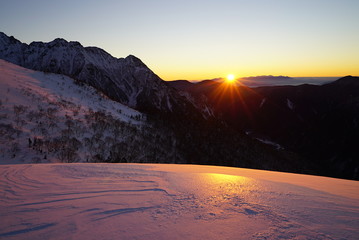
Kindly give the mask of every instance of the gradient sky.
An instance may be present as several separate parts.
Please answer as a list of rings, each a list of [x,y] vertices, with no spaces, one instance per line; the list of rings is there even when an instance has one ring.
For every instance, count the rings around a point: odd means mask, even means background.
[[[188,1],[154,0],[103,0],[99,1],[89,0],[48,0],[44,1],[34,0],[0,0],[0,30],[26,43],[34,41],[51,41],[58,37],[80,42],[85,46],[96,46],[102,48],[115,57],[125,57],[130,54],[137,56],[158,75],[165,80],[185,79],[190,80],[208,79],[225,76],[230,72],[239,77],[262,75],[286,75],[294,77],[359,75],[359,0],[197,0]]]

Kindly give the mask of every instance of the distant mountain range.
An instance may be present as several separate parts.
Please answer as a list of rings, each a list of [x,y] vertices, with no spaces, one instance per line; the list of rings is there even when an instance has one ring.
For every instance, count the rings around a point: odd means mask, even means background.
[[[332,83],[321,86],[305,85],[249,88],[210,80],[194,83],[183,81],[164,82],[139,59],[131,55],[125,58],[116,58],[96,47],[83,47],[80,43],[57,39],[49,43],[35,42],[27,44],[0,32],[0,58],[26,68],[47,73],[54,73],[69,77],[78,85],[85,88],[91,86],[101,93],[97,99],[109,98],[139,112],[142,123],[141,130],[130,130],[119,136],[119,145],[114,144],[112,149],[103,145],[103,151],[98,150],[89,161],[163,162],[209,164],[245,167],[294,172],[358,179],[359,159],[357,148],[359,111],[358,77],[346,77]],[[25,136],[30,139],[34,136],[25,131],[16,138],[17,115],[13,112],[0,120],[9,125],[5,129],[14,129],[8,139],[26,142]],[[106,120],[106,124],[112,122],[111,118],[124,122],[123,118],[111,113]],[[72,121],[85,121],[70,111],[68,117]],[[279,80],[290,81],[289,77],[280,76]],[[87,152],[78,148],[78,156],[83,160],[80,153]],[[37,132],[37,137],[44,138],[49,137]],[[268,81],[278,77],[264,76]],[[21,75],[21,70],[16,70],[13,75]],[[66,115],[62,120],[61,126],[66,124]],[[92,137],[96,141],[97,126]],[[9,88],[8,94],[16,93]],[[27,122],[28,126],[39,123]],[[76,137],[80,143],[85,139]],[[4,63],[4,69],[11,67]],[[12,109],[9,104],[7,112]],[[131,138],[129,132],[135,134]],[[137,149],[136,145],[144,146]],[[19,105],[13,105],[15,110]],[[87,129],[84,124],[81,129]],[[6,101],[2,95],[2,102]],[[111,112],[109,106],[106,111]],[[61,157],[66,160],[66,155]]]
[[[244,85],[248,87],[272,86],[293,85],[309,84],[320,85],[325,84],[338,79],[337,77],[298,77],[278,76],[274,76],[268,75],[266,76],[244,77],[239,79],[240,83],[240,84]]]
[[[263,75],[261,76],[242,77],[237,79],[238,80],[237,85],[244,85],[248,87],[272,86],[295,85],[307,84],[320,85],[328,83],[334,81],[338,79],[338,77],[297,77],[281,76]],[[193,81],[183,80],[176,80],[172,82],[184,82],[199,83],[205,81],[210,81],[223,82],[227,80],[224,78],[213,78],[215,79],[197,80]]]

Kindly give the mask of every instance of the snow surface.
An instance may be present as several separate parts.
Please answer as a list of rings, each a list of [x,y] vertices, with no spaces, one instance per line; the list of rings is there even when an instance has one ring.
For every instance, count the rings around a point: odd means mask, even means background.
[[[275,142],[271,141],[267,139],[258,138],[254,138],[261,142],[268,145],[274,146],[277,150],[284,149],[281,145]]]
[[[292,101],[291,100],[287,98],[287,105],[289,109],[293,110],[294,109],[294,105]]]
[[[265,102],[266,102],[266,98],[263,98],[261,101],[259,108],[262,108]]]
[[[359,239],[359,182],[322,177],[256,170],[222,167],[187,165],[142,164],[36,164],[32,165],[0,165],[0,213],[1,217],[0,232],[0,239]]]
[[[119,118],[123,121],[136,123],[131,117],[142,116],[141,113],[122,104],[111,100],[93,88],[87,85],[80,86],[75,84],[75,80],[69,77],[60,74],[56,74],[40,72],[27,69],[0,59],[0,94],[3,106],[24,105],[33,108],[40,104],[44,105],[53,104],[57,102],[70,102],[74,105],[81,106],[80,114],[91,108],[95,111],[104,111],[109,113],[115,117]],[[32,97],[34,94],[39,98],[37,103]],[[63,114],[64,116],[67,112],[65,110]]]
[[[0,59],[0,164],[44,162],[59,162],[59,153],[48,149],[31,149],[27,140],[36,138],[48,141],[53,141],[64,136],[64,130],[71,128],[65,125],[67,120],[71,121],[73,132],[70,137],[75,137],[82,145],[77,151],[76,161],[85,161],[90,158],[89,154],[98,154],[94,151],[95,143],[84,147],[85,139],[92,139],[96,134],[91,130],[95,120],[86,121],[87,116],[93,117],[95,113],[102,113],[106,116],[106,120],[114,119],[111,130],[102,130],[101,134],[97,134],[99,141],[105,142],[107,147],[111,147],[111,137],[117,141],[126,141],[126,136],[131,134],[118,134],[115,130],[120,128],[115,124],[115,120],[127,124],[122,126],[122,132],[130,126],[141,128],[145,123],[145,115],[120,103],[113,101],[92,87],[84,84],[76,84],[75,80],[64,75],[40,72],[27,69]],[[15,108],[23,109],[18,114]],[[91,152],[87,151],[91,147]]]

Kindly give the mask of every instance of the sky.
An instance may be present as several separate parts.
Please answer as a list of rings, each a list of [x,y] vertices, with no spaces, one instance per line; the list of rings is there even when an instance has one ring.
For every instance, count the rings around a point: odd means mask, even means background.
[[[199,80],[223,77],[231,73],[238,77],[266,75],[282,75],[294,77],[309,77],[359,75],[359,0],[196,0],[189,1],[151,0],[77,0],[47,1],[33,0],[0,0],[0,31],[23,42],[42,41],[47,42],[59,37],[72,41],[78,41],[84,46],[96,46],[102,48],[115,57],[125,57],[131,54],[136,56],[164,80]]]

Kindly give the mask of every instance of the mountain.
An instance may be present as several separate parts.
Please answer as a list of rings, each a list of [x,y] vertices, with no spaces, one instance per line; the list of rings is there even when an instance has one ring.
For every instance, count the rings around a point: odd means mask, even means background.
[[[49,43],[35,42],[28,45],[1,33],[0,40],[0,58],[37,71],[23,77],[24,69],[12,67],[4,62],[3,72],[14,69],[9,76],[18,86],[6,87],[6,94],[1,96],[1,103],[14,98],[23,91],[31,97],[26,100],[26,105],[20,104],[6,105],[7,114],[2,115],[1,123],[7,136],[1,143],[7,154],[3,155],[4,160],[14,162],[33,155],[33,150],[38,151],[34,156],[35,162],[45,161],[45,150],[47,160],[52,157],[54,161],[77,162],[85,161],[94,162],[156,162],[189,163],[248,167],[272,170],[312,173],[310,166],[304,164],[291,152],[280,150],[256,140],[233,128],[215,117],[205,98],[196,98],[185,92],[179,91],[160,79],[138,59],[132,56],[116,59],[100,49],[92,47],[82,47],[78,42],[68,42],[62,39],[57,39]],[[140,120],[146,119],[138,128],[124,123],[114,115],[110,114],[111,104],[102,111],[89,110],[79,114],[77,108],[81,108],[82,103],[70,98],[62,99],[62,95],[54,97],[60,99],[53,104],[61,107],[54,112],[66,112],[65,116],[60,114],[55,116],[57,126],[50,135],[47,130],[54,125],[53,115],[45,114],[49,108],[52,113],[52,102],[46,97],[62,91],[63,84],[73,89],[93,87],[98,91],[97,100],[101,102],[104,97],[140,111]],[[27,81],[42,82],[44,77],[47,83],[53,81],[58,83],[55,87],[61,90],[42,89],[43,93],[32,90],[38,88],[33,85],[23,89]],[[57,149],[33,147],[29,140],[43,139],[44,141]],[[74,82],[78,88],[69,83],[62,83],[61,79]],[[74,122],[80,125],[78,134],[74,129]],[[10,150],[7,143],[10,138],[13,146]],[[35,104],[35,109],[28,107],[29,103]],[[34,115],[45,119],[41,120],[31,117]],[[61,74],[54,77],[46,78],[52,74]],[[22,157],[18,157],[20,148]],[[136,122],[139,117],[133,117]]]
[[[110,99],[102,93],[90,86],[82,84],[64,75],[40,72],[26,69],[0,59],[0,164],[27,163],[72,162],[144,162],[151,161],[174,162],[184,162],[181,154],[176,151],[176,139],[172,132],[163,130],[148,123],[146,114],[142,113]]]
[[[295,83],[295,79],[287,76],[276,76],[268,75],[265,75],[261,76],[243,77],[239,79],[241,83],[242,84],[249,87],[265,86],[282,85],[291,85],[291,83]]]
[[[255,167],[275,170],[308,172],[305,165],[301,164],[290,153],[278,151],[218,122],[213,118],[203,119],[199,118],[195,119],[191,118],[168,121],[169,115],[144,114],[110,99],[102,93],[92,87],[60,74],[46,73],[23,68],[0,59],[0,160],[0,164],[23,163],[76,162],[139,162],[190,163]]]
[[[341,78],[336,81],[330,82],[332,83],[327,83],[326,86],[344,88],[349,88],[354,86],[355,87],[359,87],[359,77],[347,76],[342,78]]]
[[[121,162],[164,162],[221,165],[324,175],[358,179],[358,168],[356,147],[357,131],[357,97],[359,90],[352,84],[356,81],[349,77],[333,85],[314,86],[310,85],[251,88],[243,86],[229,85],[223,82],[207,80],[195,84],[186,81],[166,82],[162,80],[148,68],[141,60],[131,55],[125,58],[115,58],[101,49],[94,47],[83,47],[79,42],[69,42],[60,38],[48,43],[36,42],[25,44],[0,32],[0,58],[26,68],[26,70],[10,66],[4,62],[3,72],[14,70],[9,76],[17,85],[3,88],[8,90],[1,96],[2,104],[22,93],[28,94],[29,98],[22,104],[5,105],[7,113],[1,115],[1,125],[3,133],[2,146],[8,152],[5,158],[19,159],[18,155],[13,153],[27,146],[28,139],[39,138],[56,142],[57,152],[45,155],[62,161]],[[98,101],[109,99],[139,112],[138,116],[131,120],[131,124],[125,124],[121,117],[111,114],[111,105],[95,111],[86,104],[70,98],[63,98],[62,85],[73,86],[73,83],[80,88],[68,87],[72,89],[93,87]],[[58,83],[54,89],[42,89],[43,93],[37,91],[38,87],[30,84],[26,89],[27,81],[42,82],[44,78]],[[52,104],[58,106],[56,112],[66,112],[56,116],[58,123],[50,135],[48,129],[54,125],[53,116],[46,113],[47,109],[52,112]],[[74,123],[80,124],[81,133],[72,133]],[[78,110],[84,104],[88,110],[79,115]],[[132,121],[143,121],[140,127],[133,127]],[[25,159],[28,154],[33,150],[27,149],[22,152]],[[29,69],[36,70],[26,76],[22,74]],[[35,115],[45,117],[42,121],[31,116]],[[35,151],[39,151],[42,156],[44,149],[35,147]],[[66,79],[72,83],[62,83],[60,79]],[[10,149],[6,143],[10,140],[13,145]],[[54,104],[49,96],[58,99]],[[28,103],[36,104],[34,110]],[[53,150],[50,146],[45,152]],[[60,74],[55,77],[45,77]]]
[[[291,85],[293,86],[306,84],[321,85],[334,81],[338,79],[338,77],[296,77],[280,76],[264,75],[262,76],[242,77],[237,79],[237,84],[242,85],[249,87],[275,86],[280,86]],[[224,78],[216,78],[212,79],[197,81],[190,81],[193,83],[198,83],[209,80],[219,82],[223,82],[227,80]],[[187,80],[176,80],[180,82]]]
[[[22,43],[13,37],[8,37],[5,33],[0,33],[0,58],[29,69],[66,75],[76,80],[94,87],[99,90],[112,99],[131,107],[144,112],[173,112],[185,114],[191,104],[187,102],[154,73],[139,59],[131,55],[125,58],[115,58],[100,48],[92,47],[84,47],[78,42],[67,41],[63,39],[59,38],[47,43],[39,42],[33,42],[29,44]]]
[[[206,98],[206,100],[213,108],[215,115],[219,116],[232,127],[244,131],[249,135],[260,140],[291,151],[302,157],[304,161],[313,163],[317,172],[323,175],[355,179],[359,179],[359,154],[357,140],[359,136],[359,77],[347,76],[331,83],[319,86],[306,84],[297,86],[278,86],[251,88],[244,86],[229,85],[225,83],[205,82],[183,86],[173,84],[178,90],[184,91],[197,98],[201,96]]]

